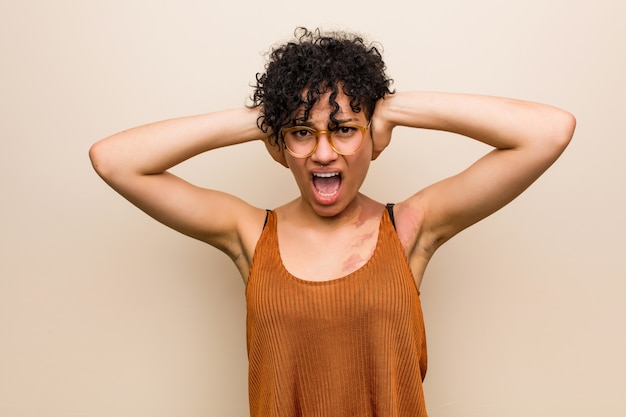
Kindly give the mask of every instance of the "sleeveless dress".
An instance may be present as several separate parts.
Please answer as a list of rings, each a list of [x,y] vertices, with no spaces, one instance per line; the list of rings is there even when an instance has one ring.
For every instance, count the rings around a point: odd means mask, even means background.
[[[427,359],[424,326],[419,294],[403,248],[397,235],[389,212],[385,209],[381,219],[376,247],[369,261],[359,269],[344,277],[328,281],[316,282],[299,279],[287,271],[280,258],[275,213],[269,210],[266,224],[256,248],[246,288],[247,320],[247,343],[249,363],[249,396],[251,417],[427,417],[422,382],[425,376]]]

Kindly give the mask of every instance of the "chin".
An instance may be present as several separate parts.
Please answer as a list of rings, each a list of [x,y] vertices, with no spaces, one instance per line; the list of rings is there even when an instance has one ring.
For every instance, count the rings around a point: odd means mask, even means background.
[[[346,202],[347,200],[339,198],[332,203],[328,204],[322,203],[316,200],[314,202],[311,206],[314,212],[321,217],[330,218],[338,216],[344,213],[351,205],[354,201],[354,198],[350,199],[350,201]]]

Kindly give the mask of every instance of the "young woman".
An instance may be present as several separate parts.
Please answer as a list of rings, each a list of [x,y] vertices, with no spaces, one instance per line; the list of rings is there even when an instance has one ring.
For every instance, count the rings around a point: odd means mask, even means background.
[[[155,219],[183,233],[214,246],[230,256],[246,283],[250,410],[252,416],[426,416],[422,387],[426,366],[426,344],[418,289],[427,263],[437,248],[457,233],[498,210],[522,192],[556,160],[572,137],[575,121],[571,114],[547,105],[494,97],[430,92],[392,92],[379,51],[353,34],[310,32],[301,29],[294,40],[273,49],[264,74],[258,75],[252,106],[159,122],[119,133],[94,144],[89,153],[97,173],[119,193]],[[442,130],[457,133],[490,145],[494,149],[459,174],[425,188],[394,205],[386,205],[359,193],[370,164],[388,145],[395,126]],[[290,169],[301,193],[297,198],[272,210],[255,207],[229,194],[198,187],[168,173],[168,169],[202,152],[255,140],[263,141],[274,159]]]

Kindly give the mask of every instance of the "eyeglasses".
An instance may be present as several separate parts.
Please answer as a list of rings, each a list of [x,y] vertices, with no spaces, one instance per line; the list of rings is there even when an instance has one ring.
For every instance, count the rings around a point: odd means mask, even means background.
[[[361,147],[365,133],[370,127],[370,123],[366,126],[362,126],[348,123],[339,125],[335,128],[331,130],[317,130],[313,128],[305,126],[294,126],[281,129],[281,133],[287,150],[292,156],[299,158],[304,158],[313,154],[317,149],[319,142],[319,136],[326,133],[331,148],[337,153],[343,155],[350,155],[356,153]]]

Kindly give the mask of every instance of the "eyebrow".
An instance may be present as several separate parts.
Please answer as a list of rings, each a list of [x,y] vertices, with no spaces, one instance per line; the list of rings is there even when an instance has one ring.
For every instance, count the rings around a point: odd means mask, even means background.
[[[300,126],[314,128],[316,129],[314,123],[309,120],[305,120],[307,121],[295,121],[297,122],[290,127]],[[359,122],[357,120],[353,118],[348,118],[350,119],[336,119],[337,121],[337,125],[341,125],[347,123],[355,123]]]

